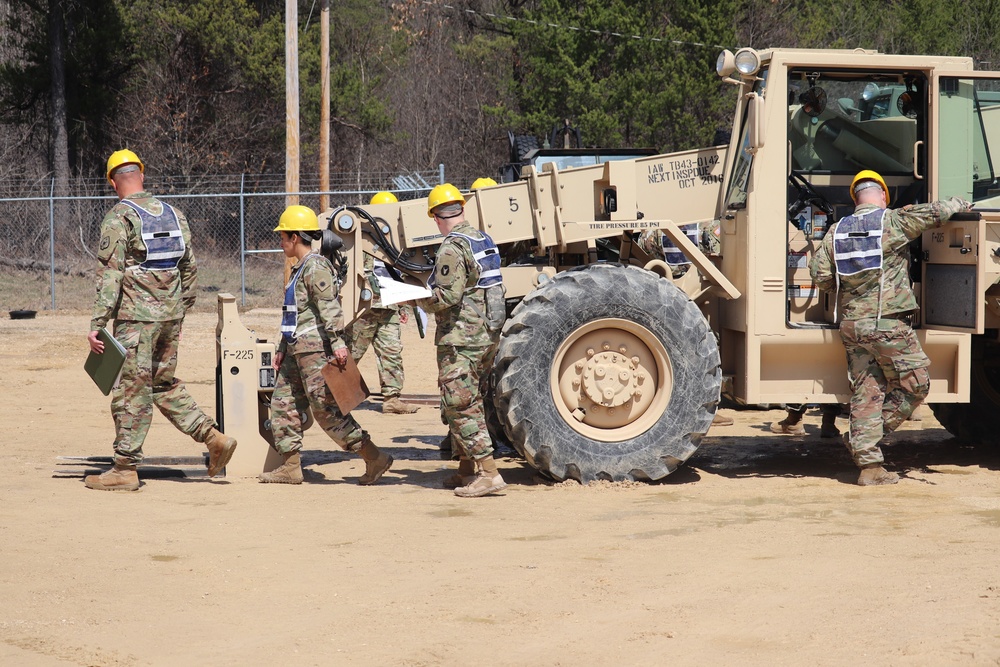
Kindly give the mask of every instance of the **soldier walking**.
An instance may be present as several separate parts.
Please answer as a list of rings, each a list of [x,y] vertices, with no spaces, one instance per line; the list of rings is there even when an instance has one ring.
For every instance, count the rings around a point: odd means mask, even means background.
[[[493,457],[493,446],[486,427],[483,399],[485,385],[497,348],[500,328],[505,317],[499,251],[489,236],[469,225],[464,216],[465,197],[452,184],[442,184],[432,189],[428,199],[428,215],[434,219],[444,239],[437,253],[434,271],[428,284],[434,295],[418,302],[424,309],[435,314],[436,324],[435,334],[442,408],[452,441],[459,452],[459,472],[444,482],[445,488],[453,488],[459,497],[480,497],[506,488]]]
[[[939,226],[956,213],[970,210],[972,204],[958,197],[889,211],[889,191],[882,177],[874,171],[864,169],[853,178],[850,193],[856,205],[854,213],[840,220],[826,236],[810,263],[810,272],[816,284],[825,291],[836,291],[841,319],[840,332],[845,348],[852,391],[849,433],[845,440],[861,472],[857,484],[864,486],[897,483],[898,475],[883,469],[884,458],[878,443],[909,417],[927,395],[930,387],[929,361],[908,321],[918,306],[909,281],[909,243],[928,229]]]
[[[143,458],[142,446],[151,424],[153,405],[178,429],[209,448],[208,476],[213,477],[227,465],[238,442],[220,432],[217,423],[202,411],[175,374],[179,341],[184,316],[196,299],[196,265],[188,223],[183,213],[144,190],[144,165],[135,153],[127,149],[114,152],[108,160],[106,175],[120,200],[102,219],[98,259],[100,263],[97,292],[88,338],[91,351],[102,355],[105,346],[98,338],[98,331],[114,318],[114,337],[125,347],[127,354],[119,382],[112,394],[111,410],[116,431],[113,468],[103,474],[86,476],[85,486],[99,490],[137,490],[140,484],[136,468]]]
[[[330,360],[343,365],[350,352],[341,337],[344,327],[343,313],[338,300],[339,287],[332,264],[323,256],[312,252],[311,242],[321,234],[316,213],[306,206],[292,205],[283,212],[274,231],[279,232],[281,248],[286,257],[296,259],[289,282],[285,288],[280,340],[274,363],[278,373],[271,401],[271,426],[276,450],[284,461],[275,470],[261,474],[259,480],[265,483],[301,484],[303,480],[300,455],[304,426],[304,405],[308,404],[316,421],[327,434],[345,450],[358,453],[365,462],[366,470],[357,482],[362,485],[375,484],[391,466],[393,458],[378,449],[353,417],[341,413],[322,375],[322,369]]]
[[[370,308],[347,328],[346,339],[352,358],[359,362],[371,345],[374,349],[383,399],[382,412],[386,414],[411,414],[419,410],[418,406],[403,402],[401,398],[404,376],[400,325],[407,323],[409,307],[382,304],[378,277],[387,274],[384,263],[365,253],[364,272],[373,293]],[[394,203],[399,200],[391,193],[385,191],[374,194],[370,204]]]

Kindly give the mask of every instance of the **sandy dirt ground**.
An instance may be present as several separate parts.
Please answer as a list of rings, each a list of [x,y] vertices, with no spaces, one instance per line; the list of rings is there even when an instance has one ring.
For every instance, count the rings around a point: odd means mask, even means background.
[[[439,459],[436,444],[444,433],[436,408],[426,407],[413,416],[384,416],[371,401],[354,414],[397,462],[377,487],[358,487],[361,460],[340,452],[318,428],[305,437],[306,483],[297,487],[258,484],[253,478],[145,478],[139,493],[88,491],[57,456],[110,455],[113,430],[107,402],[82,371],[88,316],[42,313],[34,321],[0,321],[5,436],[0,482],[0,665],[848,665],[983,665],[1000,663],[1000,460],[995,449],[958,444],[925,410],[923,422],[908,422],[885,452],[903,478],[895,487],[862,489],[842,444],[818,438],[819,413],[809,412],[807,437],[773,436],[766,426],[784,415],[782,410],[724,410],[737,424],[714,429],[685,467],[658,484],[549,484],[518,458],[499,461],[509,489],[497,497],[461,500],[439,486],[455,465]],[[191,314],[182,341],[179,373],[204,409],[214,414],[215,313]],[[405,327],[407,394],[435,394],[433,347]],[[197,456],[202,451],[157,415],[145,448],[147,456]],[[274,311],[244,313],[243,323],[274,339],[278,318]],[[378,387],[373,357],[365,357],[361,368],[372,387]]]

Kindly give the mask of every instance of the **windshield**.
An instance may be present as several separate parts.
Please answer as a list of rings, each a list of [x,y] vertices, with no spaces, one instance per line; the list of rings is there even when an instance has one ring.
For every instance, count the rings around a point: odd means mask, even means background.
[[[605,155],[577,155],[555,156],[542,156],[537,158],[533,163],[537,170],[541,171],[544,164],[551,163],[555,163],[557,168],[561,171],[566,169],[590,166],[612,161],[627,160],[637,159],[646,156],[645,154],[639,155]]]
[[[900,72],[826,72],[811,70],[800,71],[792,70],[789,74],[788,98],[792,167],[793,171],[852,174],[861,169],[871,169],[883,174],[912,174],[915,165],[914,152],[918,140],[923,138],[926,107],[923,92],[927,87],[923,74]]]

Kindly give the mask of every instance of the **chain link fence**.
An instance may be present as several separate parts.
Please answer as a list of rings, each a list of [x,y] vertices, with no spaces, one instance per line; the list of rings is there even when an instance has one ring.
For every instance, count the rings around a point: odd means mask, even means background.
[[[96,255],[102,218],[118,198],[97,193],[109,191],[104,179],[77,179],[70,183],[71,196],[55,198],[52,180],[30,183],[0,182],[0,309],[10,310],[89,310],[93,302],[97,264]],[[284,262],[273,229],[287,202],[283,175],[244,175],[189,178],[159,176],[146,172],[146,185],[153,194],[183,211],[189,222],[199,270],[198,308],[215,308],[217,292],[233,293],[244,307],[279,307],[282,296],[282,275]],[[321,192],[317,180],[300,180],[299,202],[318,211],[321,195],[327,195],[331,206],[365,204],[376,191],[390,190],[401,200],[424,197],[432,186],[445,181],[443,164],[437,170],[404,174],[331,174],[329,190]]]

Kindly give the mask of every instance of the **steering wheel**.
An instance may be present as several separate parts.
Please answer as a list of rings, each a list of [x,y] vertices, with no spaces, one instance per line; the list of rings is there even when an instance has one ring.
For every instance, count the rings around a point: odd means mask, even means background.
[[[793,222],[800,211],[811,205],[816,207],[823,211],[832,219],[835,214],[833,205],[815,189],[815,187],[798,172],[792,171],[788,178],[789,182],[795,189],[798,197],[788,205],[788,219]]]

